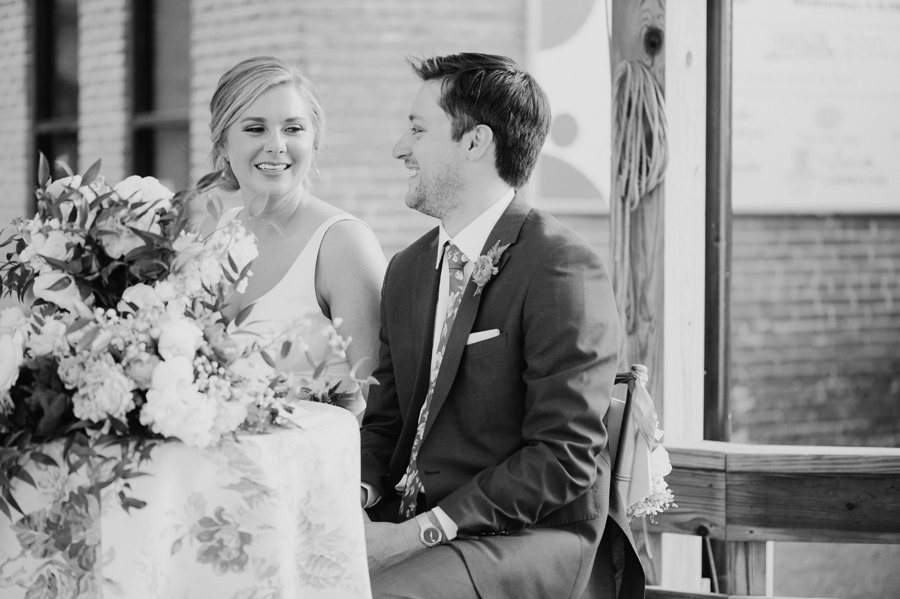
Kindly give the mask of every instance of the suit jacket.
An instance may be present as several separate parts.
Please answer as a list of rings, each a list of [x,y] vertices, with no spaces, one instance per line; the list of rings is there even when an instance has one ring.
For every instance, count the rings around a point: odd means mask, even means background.
[[[607,521],[625,522],[618,502],[613,502],[618,513],[610,513],[610,468],[604,419],[616,370],[619,341],[618,321],[609,277],[598,255],[586,242],[546,213],[532,209],[517,197],[503,214],[485,244],[483,254],[498,241],[509,246],[499,260],[498,271],[477,296],[475,282],[469,281],[447,342],[417,463],[430,507],[437,505],[458,525],[460,538],[452,543],[464,557],[476,586],[483,596],[580,596]],[[420,411],[428,390],[434,325],[440,270],[435,268],[438,233],[436,228],[396,255],[389,264],[383,289],[379,365],[374,374],[379,383],[370,389],[362,430],[362,480],[376,487],[386,504],[397,498],[394,488],[407,467]],[[466,346],[469,333],[497,329],[500,335]]]

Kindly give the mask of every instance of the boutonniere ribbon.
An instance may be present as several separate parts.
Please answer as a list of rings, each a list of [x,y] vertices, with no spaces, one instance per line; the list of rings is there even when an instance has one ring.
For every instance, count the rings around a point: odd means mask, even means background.
[[[484,287],[499,270],[497,265],[502,254],[508,248],[510,244],[500,245],[499,239],[486,254],[478,257],[474,263],[474,269],[471,276],[477,287],[474,293],[475,296],[479,295]]]

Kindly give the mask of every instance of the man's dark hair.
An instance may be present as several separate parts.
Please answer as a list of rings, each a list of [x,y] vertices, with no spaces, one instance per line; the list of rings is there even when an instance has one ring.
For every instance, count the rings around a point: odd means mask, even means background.
[[[551,117],[549,102],[544,92],[532,76],[507,57],[476,53],[461,53],[424,59],[406,59],[413,70],[423,81],[440,80],[442,93],[439,105],[450,118],[452,125],[452,139],[456,141],[481,123],[491,128],[496,142],[496,168],[500,177],[517,190],[526,183],[535,165],[549,129]]]

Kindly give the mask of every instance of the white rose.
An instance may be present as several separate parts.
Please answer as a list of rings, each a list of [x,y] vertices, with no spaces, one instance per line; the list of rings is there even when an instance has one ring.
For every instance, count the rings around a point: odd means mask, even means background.
[[[7,392],[17,380],[19,375],[19,370],[24,361],[24,335],[19,331],[15,332],[0,334],[0,394]]]
[[[22,329],[27,325],[25,313],[17,306],[13,306],[0,311],[0,333],[11,333]]]
[[[128,201],[129,205],[141,202],[149,202],[160,200],[153,207],[150,212],[160,209],[169,210],[171,206],[170,199],[174,196],[173,192],[164,186],[155,177],[143,177],[132,175],[114,186],[113,191],[122,199]]]
[[[223,277],[221,265],[215,259],[207,258],[200,262],[198,270],[200,278],[204,285],[211,288],[219,284]]]
[[[152,376],[154,371],[161,361],[157,356],[144,353],[133,360],[129,363],[125,370],[128,375],[134,380],[137,387],[144,390],[149,389],[152,383]]]
[[[128,254],[133,250],[144,245],[144,241],[132,231],[119,222],[115,214],[111,214],[98,223],[98,228],[112,233],[105,233],[99,236],[100,243],[108,255],[113,258],[117,259]]]
[[[154,288],[159,299],[165,303],[171,302],[173,300],[178,296],[178,292],[175,286],[170,281],[160,281],[155,284]]]
[[[33,289],[34,296],[57,305],[63,309],[83,317],[91,317],[92,312],[81,298],[81,294],[73,278],[67,274],[56,272],[49,272],[34,278]]]
[[[32,335],[29,341],[30,356],[35,357],[44,356],[52,353],[58,349],[64,349],[67,345],[64,334],[67,328],[66,324],[58,320],[46,320],[42,326],[40,333]]]
[[[205,447],[217,439],[212,433],[217,417],[218,409],[215,401],[198,391],[195,385],[191,360],[183,356],[178,356],[159,362],[153,371],[150,388],[147,392],[147,401],[141,408],[140,421],[161,435],[177,437],[188,446]]]
[[[246,403],[240,403],[236,401],[223,401],[221,400],[217,402],[217,414],[212,431],[214,437],[220,437],[225,434],[235,431],[246,420],[248,412],[248,407]]]
[[[74,176],[62,178],[52,182],[47,188],[47,192],[53,199],[57,199],[67,190],[71,188],[76,188],[83,198],[90,202],[99,197],[98,190],[102,193],[108,192],[108,187],[103,180],[99,178],[89,186],[82,185],[82,178],[79,174]],[[70,204],[69,210],[72,209]]]
[[[142,310],[152,308],[164,308],[164,303],[157,290],[150,286],[142,283],[138,283],[124,290],[122,295],[122,299],[117,307],[120,312],[124,312],[133,313],[132,307],[127,304],[134,304],[138,310]]]
[[[125,375],[120,366],[115,364],[110,354],[102,354],[98,359],[88,362],[80,378],[80,384],[73,398],[73,412],[77,418],[100,422],[111,416],[121,420],[125,419],[127,412],[135,407],[132,392],[135,387],[133,381]]]
[[[60,230],[53,230],[47,235],[45,243],[40,253],[44,256],[60,260],[65,260],[71,257],[71,249],[67,248],[68,240],[65,234]]]
[[[75,175],[68,177],[62,178],[54,181],[49,185],[46,191],[53,199],[57,199],[61,195],[69,188],[77,188],[81,187],[81,175]]]
[[[188,389],[159,391],[152,389],[147,392],[147,401],[142,407],[139,420],[155,432],[167,437],[176,437],[189,446],[203,448],[218,440],[213,434],[217,413],[217,403],[192,387]]]
[[[185,356],[175,356],[175,357],[158,362],[152,372],[151,378],[150,389],[157,391],[162,391],[177,390],[182,388],[186,388],[193,383],[194,379],[192,360]]]
[[[202,331],[195,325],[186,319],[177,319],[163,323],[160,327],[160,332],[157,349],[160,356],[165,360],[178,356],[184,356],[192,359],[203,338]]]

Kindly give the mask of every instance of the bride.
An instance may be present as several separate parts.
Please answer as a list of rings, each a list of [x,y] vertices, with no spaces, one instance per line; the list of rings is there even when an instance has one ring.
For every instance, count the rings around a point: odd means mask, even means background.
[[[240,190],[244,207],[232,209],[220,219],[219,226],[236,217],[256,236],[259,251],[245,292],[231,297],[223,315],[230,323],[240,311],[252,304],[253,308],[239,329],[265,337],[277,335],[294,321],[312,315],[314,324],[333,322],[344,339],[351,338],[344,361],[329,366],[329,374],[349,380],[351,366],[360,363],[355,378],[366,379],[377,364],[380,293],[386,262],[374,233],[365,223],[310,194],[303,186],[317,150],[321,147],[325,126],[323,110],[309,80],[294,66],[270,55],[245,60],[223,74],[210,103],[212,152],[217,168],[225,168],[225,190]],[[279,361],[278,369],[311,375],[314,367],[299,350]],[[328,340],[314,331],[305,338],[312,356],[322,356]],[[365,405],[360,391],[341,385],[341,391],[355,390],[355,399],[344,405],[360,418]]]

